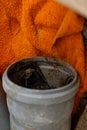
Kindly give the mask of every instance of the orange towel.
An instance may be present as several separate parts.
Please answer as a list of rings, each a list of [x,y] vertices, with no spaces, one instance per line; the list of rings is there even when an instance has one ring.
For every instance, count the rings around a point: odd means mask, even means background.
[[[0,0],[0,74],[2,74],[8,65],[12,63],[14,61],[23,58],[35,56],[46,56],[59,58],[69,63],[75,67],[79,73],[81,77],[81,83],[78,94],[77,94],[75,102],[75,106],[74,111],[77,108],[79,100],[82,95],[84,91],[87,91],[86,83],[86,69],[85,52],[82,35],[81,34],[82,29],[83,31],[84,19],[71,10],[59,4],[53,0],[4,0]]]

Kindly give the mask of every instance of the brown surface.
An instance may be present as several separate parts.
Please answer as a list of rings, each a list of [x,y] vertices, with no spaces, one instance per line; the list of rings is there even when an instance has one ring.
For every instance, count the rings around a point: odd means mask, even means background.
[[[2,96],[5,102],[6,96],[6,95],[3,89],[2,84],[1,77],[0,80],[0,89]]]
[[[85,93],[84,93],[80,101],[78,108],[76,112],[72,117],[72,121],[71,126],[72,130],[76,130],[75,129],[78,124],[79,127],[78,123],[80,119],[83,114],[84,111],[87,104],[87,92]]]
[[[84,43],[87,50],[87,19],[85,19],[84,28],[82,33],[83,35]]]
[[[86,106],[84,111],[79,121],[75,130],[87,130],[87,106]]]

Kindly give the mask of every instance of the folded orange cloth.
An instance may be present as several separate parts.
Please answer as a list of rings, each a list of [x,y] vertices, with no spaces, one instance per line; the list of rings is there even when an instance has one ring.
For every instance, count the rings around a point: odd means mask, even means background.
[[[82,95],[84,91],[87,91],[86,83],[86,69],[85,52],[82,35],[81,34],[82,29],[83,31],[84,19],[80,16],[76,14],[76,13],[69,9],[56,2],[53,0],[9,0],[0,0],[0,74],[2,74],[8,65],[12,63],[13,61],[24,58],[28,57],[37,56],[46,56],[59,58],[69,63],[75,67],[79,73],[81,77],[81,83],[78,94],[77,94],[75,102],[75,106],[74,111],[77,108],[79,100]]]

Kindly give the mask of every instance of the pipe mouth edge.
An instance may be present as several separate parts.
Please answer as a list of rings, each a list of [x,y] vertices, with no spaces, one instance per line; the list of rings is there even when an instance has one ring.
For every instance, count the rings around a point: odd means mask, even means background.
[[[38,97],[38,96],[44,99],[49,98],[51,98],[51,96],[55,98],[56,97],[62,97],[64,94],[64,96],[68,94],[70,95],[70,93],[76,93],[78,90],[78,88],[80,80],[79,76],[76,71],[72,66],[67,63],[63,61],[58,59],[57,61],[56,59],[57,62],[65,65],[69,67],[69,69],[72,69],[75,76],[72,82],[67,85],[65,85],[65,86],[53,89],[44,90],[28,89],[22,87],[16,84],[10,80],[9,79],[7,75],[8,68],[12,66],[12,64],[8,67],[4,73],[2,78],[3,82],[3,87],[5,91],[7,94],[8,95],[12,97],[14,97],[11,95],[16,95],[15,98],[22,96],[21,97],[23,96],[23,98],[28,98],[33,97],[33,99]],[[46,58],[45,61],[46,61],[50,59],[53,61],[55,61],[54,58]],[[44,57],[38,57],[39,61],[40,60]],[[10,91],[10,92],[7,91],[11,90]],[[37,58],[36,56],[35,59]]]

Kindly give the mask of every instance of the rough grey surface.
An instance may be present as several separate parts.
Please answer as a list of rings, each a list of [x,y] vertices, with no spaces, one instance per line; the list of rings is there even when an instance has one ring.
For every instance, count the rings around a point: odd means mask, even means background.
[[[3,90],[2,89],[1,82],[0,85],[0,130],[10,130],[9,123],[9,114],[7,108],[7,106],[5,100],[3,100],[2,93]]]
[[[14,66],[15,67],[10,66],[12,68],[9,68],[7,72],[6,70],[3,76],[3,87],[5,91],[7,94],[7,100],[8,106],[10,113],[11,126],[11,130],[70,130],[71,120],[71,114],[73,106],[74,101],[74,97],[78,89],[79,83],[79,78],[75,70],[68,64],[62,61],[54,59],[54,58],[34,57],[34,58],[23,60],[22,61],[23,64],[21,65],[25,66],[27,61],[28,64],[30,60],[33,61],[37,61],[41,69],[41,70],[48,81],[51,87],[51,85],[57,82],[57,83],[54,85],[60,87],[59,89],[50,89],[42,91],[41,90],[33,89],[33,90],[23,87],[19,87],[19,85],[14,83],[15,82],[11,83],[10,80],[9,75],[10,73],[12,78],[15,68],[16,67],[17,67],[17,73],[18,71],[18,66]],[[70,83],[61,88],[60,84],[60,82],[58,82],[58,79],[62,74],[63,80],[66,79],[67,75],[66,72],[70,76],[72,72],[73,77],[73,81],[70,81],[73,83]],[[48,75],[50,71],[50,74],[52,82],[50,81]],[[58,74],[59,75],[55,76],[55,72],[57,73],[58,71]],[[20,67],[19,70],[20,71],[21,71]],[[59,80],[60,81],[61,78]]]

